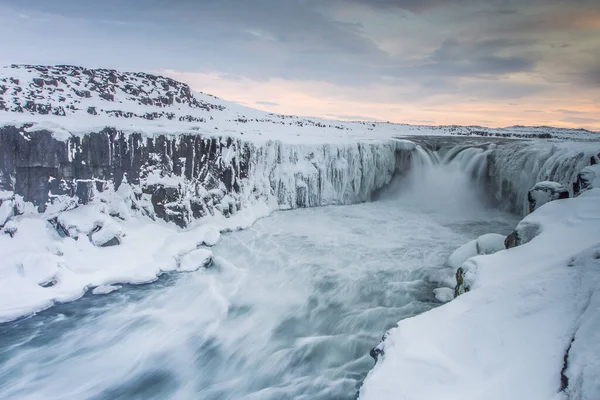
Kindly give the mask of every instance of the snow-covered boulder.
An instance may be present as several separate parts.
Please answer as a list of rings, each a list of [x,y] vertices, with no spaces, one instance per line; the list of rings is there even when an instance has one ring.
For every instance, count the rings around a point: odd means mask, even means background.
[[[181,259],[178,268],[179,271],[186,272],[192,272],[204,267],[204,268],[208,268],[212,265],[213,257],[212,252],[207,249],[196,249],[185,255]]]
[[[40,286],[52,285],[56,283],[58,274],[61,267],[61,262],[60,257],[49,253],[35,253],[33,254],[27,254],[23,259],[21,265],[21,272],[26,279],[36,282]]]
[[[13,205],[13,201],[11,200],[6,200],[1,202],[0,207],[0,228],[4,227],[4,226],[13,215],[14,206]]]
[[[76,240],[83,235],[88,236],[91,242],[95,245],[101,247],[106,247],[120,244],[124,235],[121,226],[113,219],[104,213],[106,207],[102,204],[94,204],[92,205],[84,206],[68,211],[62,213],[52,221],[56,226],[57,229],[62,235],[70,237]]]
[[[505,248],[508,249],[522,245],[527,243],[539,234],[540,227],[537,223],[531,222],[527,220],[524,220],[519,223],[515,229],[511,234],[507,236],[504,242]]]
[[[97,295],[105,295],[113,292],[118,290],[122,288],[122,286],[118,285],[104,285],[96,287],[92,290],[92,294]]]
[[[2,233],[8,235],[12,238],[14,236],[18,229],[17,224],[12,221],[13,220],[6,222],[4,226],[0,229],[0,233]]]
[[[96,222],[94,230],[90,234],[90,239],[93,244],[100,247],[108,247],[118,245],[120,244],[123,236],[122,228],[119,224],[110,218],[105,218]]]
[[[434,293],[435,297],[438,301],[442,303],[446,303],[454,299],[454,290],[450,288],[446,287],[441,287],[443,288],[438,288],[434,289]]]
[[[551,201],[561,199],[569,198],[569,190],[563,185],[557,182],[545,181],[537,183],[528,193],[529,212],[531,213],[543,205]]]
[[[471,241],[460,247],[452,253],[448,260],[448,265],[453,268],[460,268],[465,261],[474,256],[488,254],[492,254],[505,248],[504,245],[505,236],[498,234],[491,233],[480,236],[476,239]]]
[[[204,237],[202,239],[200,244],[206,246],[211,247],[216,245],[220,239],[221,234],[219,230],[214,227],[207,227],[204,233]]]
[[[583,192],[592,188],[600,188],[600,164],[593,164],[582,169],[582,171],[578,174],[577,179],[573,185],[573,191],[576,196]]]
[[[454,292],[455,297],[469,290],[469,286],[465,284],[465,280],[464,276],[466,268],[464,264],[468,260],[473,257],[480,255],[492,254],[504,249],[505,236],[491,233],[483,235],[476,239],[467,243],[456,250],[449,258],[448,265],[456,269],[456,286]]]

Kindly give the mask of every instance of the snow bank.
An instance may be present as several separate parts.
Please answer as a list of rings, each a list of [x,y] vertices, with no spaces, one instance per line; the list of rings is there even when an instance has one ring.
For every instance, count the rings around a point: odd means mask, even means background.
[[[62,212],[58,215],[31,213],[15,217],[10,221],[12,236],[0,230],[0,254],[3,261],[0,265],[0,322],[6,322],[50,307],[56,303],[72,301],[82,297],[89,289],[94,294],[106,294],[121,288],[115,283],[140,284],[152,282],[161,274],[172,271],[187,272],[209,266],[212,260],[212,253],[201,246],[216,245],[220,236],[219,230],[237,229],[248,225],[262,215],[258,209],[247,213],[242,212],[230,218],[214,217],[210,221],[199,221],[198,225],[184,230],[160,220],[154,221],[144,216],[141,211],[122,206],[127,210],[127,218],[112,217],[108,214],[117,200],[113,196],[111,204],[97,203],[81,206],[73,210]],[[106,238],[124,238],[110,247],[100,247],[106,244]],[[118,200],[125,203],[127,197]]]
[[[360,393],[361,400],[401,399],[405,400],[444,399],[528,400],[577,399],[591,400],[600,398],[597,376],[600,376],[597,333],[600,329],[597,310],[600,285],[598,248],[600,239],[600,189],[592,189],[575,198],[550,202],[526,217],[522,222],[540,226],[539,234],[526,244],[490,255],[473,257],[467,262],[471,276],[471,291],[440,307],[413,318],[401,321],[396,328],[390,330],[379,348],[383,353],[365,381]],[[562,392],[561,373],[564,367],[564,359],[573,338],[566,374],[570,386]]]
[[[504,246],[505,236],[499,234],[490,233],[481,236],[474,240],[467,243],[456,250],[452,253],[448,260],[448,265],[454,269],[457,269],[462,266],[465,261],[475,256],[480,255],[492,254],[505,248]]]

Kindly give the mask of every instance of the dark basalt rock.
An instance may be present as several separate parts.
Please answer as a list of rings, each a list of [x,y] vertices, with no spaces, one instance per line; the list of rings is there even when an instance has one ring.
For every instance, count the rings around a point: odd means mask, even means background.
[[[56,140],[49,130],[26,132],[27,127],[0,126],[0,189],[11,190],[23,196],[24,200],[33,203],[43,210],[48,201],[57,196],[76,196],[80,204],[86,204],[93,200],[95,193],[104,191],[109,185],[117,189],[125,179],[134,186],[141,185],[139,197],[144,193],[151,195],[151,202],[158,217],[185,226],[192,219],[213,213],[226,194],[234,197],[240,190],[239,181],[247,177],[250,154],[250,145],[228,138],[205,138],[199,135],[181,135],[174,138],[161,135],[154,138],[143,139],[140,134],[125,134],[113,128],[108,128],[79,137],[74,136],[65,141]],[[186,189],[198,193],[209,191],[210,195],[186,196],[181,189],[161,187],[154,185],[146,186],[144,182],[149,172],[159,170],[161,175],[181,176],[185,181]],[[234,201],[224,206],[223,214],[233,214],[239,210],[239,202]],[[228,163],[224,163],[221,157],[226,151],[237,154]]]
[[[384,355],[384,351],[379,346],[371,349],[369,354],[375,361],[376,362],[378,361],[380,356]]]
[[[76,186],[75,193],[77,197],[80,204],[87,204],[91,202],[94,198],[95,181],[89,180],[76,180]]]
[[[540,231],[540,227],[536,224],[521,221],[517,226],[515,230],[509,235],[507,237],[504,243],[506,248],[508,249],[522,245],[527,243],[537,236]]]

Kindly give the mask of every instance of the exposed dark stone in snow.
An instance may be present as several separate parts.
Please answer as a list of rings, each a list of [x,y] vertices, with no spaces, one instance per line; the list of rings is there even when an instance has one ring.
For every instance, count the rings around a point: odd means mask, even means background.
[[[568,360],[569,352],[571,349],[574,339],[572,337],[571,342],[564,355],[563,360],[563,367],[561,371],[561,386],[560,391],[562,392],[566,390],[568,388],[569,384],[569,379],[567,375],[566,376],[566,371],[568,367]]]
[[[590,166],[586,167],[577,175],[577,179],[573,184],[573,191],[575,196],[576,196],[585,191],[592,188],[594,180],[597,178],[597,173],[598,169],[595,163],[592,163]]]
[[[102,247],[108,247],[120,245],[120,240],[115,237],[114,237],[107,242],[99,246]]]
[[[512,248],[517,246],[517,233],[518,232],[514,231],[506,237],[505,244],[505,248],[508,249]]]
[[[548,181],[544,181],[536,184],[528,193],[529,213],[533,212],[538,208],[550,201],[569,198],[570,196],[568,189],[560,183]]]
[[[466,293],[470,291],[469,287],[465,285],[464,278],[464,272],[465,272],[462,267],[459,267],[455,275],[456,277],[456,283],[454,295],[455,298],[462,294]]]
[[[505,247],[508,249],[522,245],[527,243],[539,234],[540,227],[536,224],[526,223],[520,222],[514,231],[509,235],[505,241]]]
[[[384,351],[379,346],[371,349],[369,354],[375,361],[376,362],[377,362],[380,356],[384,355]]]
[[[58,234],[62,237],[70,237],[70,235],[69,231],[58,219],[58,217],[54,217],[48,221],[56,230]]]
[[[77,197],[80,204],[87,204],[91,202],[94,197],[95,183],[91,180],[76,180],[76,187],[75,192]]]
[[[64,195],[77,196],[80,204],[86,204],[93,200],[95,191],[103,191],[110,181],[116,190],[126,178],[129,183],[141,185],[142,193],[150,194],[156,216],[185,227],[191,219],[214,213],[214,209],[222,208],[220,202],[227,195],[235,195],[240,189],[238,182],[248,176],[250,145],[230,138],[205,138],[199,135],[180,135],[173,139],[163,135],[143,140],[140,134],[126,134],[110,128],[80,137],[72,137],[65,141],[56,140],[48,130],[27,132],[25,127],[4,126],[0,128],[0,189],[13,190],[42,209],[52,196]],[[145,183],[151,174],[187,180],[187,190],[193,191],[189,197],[180,189],[157,183]],[[242,205],[234,202],[225,207],[224,214],[235,213]],[[226,163],[221,159],[225,152],[233,154]],[[208,197],[195,192],[210,191]]]

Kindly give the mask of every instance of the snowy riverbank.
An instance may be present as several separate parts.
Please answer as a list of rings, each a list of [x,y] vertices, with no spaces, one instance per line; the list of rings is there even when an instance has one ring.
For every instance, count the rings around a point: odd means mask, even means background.
[[[463,400],[471,399],[526,400],[576,399],[594,400],[600,395],[600,377],[598,322],[600,283],[600,189],[593,189],[575,198],[550,202],[526,217],[521,223],[539,226],[539,234],[527,244],[490,255],[478,256],[467,261],[470,291],[443,306],[399,323],[398,327],[391,330],[379,348],[383,354],[365,381],[360,398],[364,400],[398,399],[415,400],[441,398]]]

